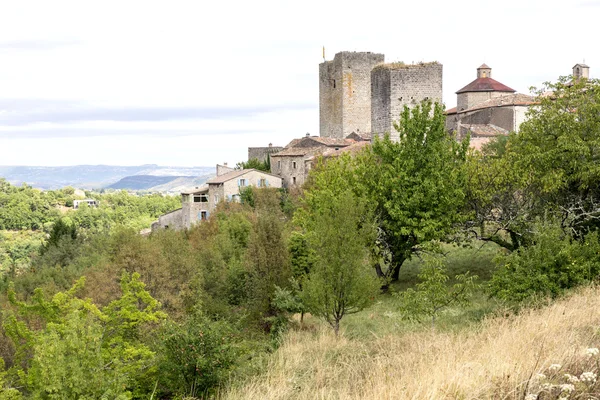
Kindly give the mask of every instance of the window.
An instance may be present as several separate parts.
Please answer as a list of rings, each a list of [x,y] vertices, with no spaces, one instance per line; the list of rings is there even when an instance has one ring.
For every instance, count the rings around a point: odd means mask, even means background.
[[[239,204],[240,200],[240,196],[239,194],[235,194],[231,196],[232,200],[232,202],[238,202]]]
[[[214,197],[214,203],[216,204],[218,203],[220,199],[219,194],[215,194]]]
[[[333,81],[333,88],[336,88],[336,80],[335,79],[331,80]]]
[[[268,186],[266,184],[266,179],[262,178],[260,179],[259,179],[258,183],[258,187],[264,187]]]
[[[296,177],[292,177],[292,182],[294,186],[296,183]]]
[[[194,198],[194,203],[203,203],[208,202],[208,195],[204,194],[200,195],[195,195]]]
[[[295,169],[296,169],[296,161],[292,162],[292,168]]]
[[[207,220],[208,216],[208,212],[206,211],[201,211],[200,214],[200,220],[204,221]]]
[[[280,171],[281,167],[281,162],[279,159],[277,163],[277,167]]]
[[[239,187],[243,187],[247,186],[247,182],[246,179],[239,179],[238,181],[238,185]]]

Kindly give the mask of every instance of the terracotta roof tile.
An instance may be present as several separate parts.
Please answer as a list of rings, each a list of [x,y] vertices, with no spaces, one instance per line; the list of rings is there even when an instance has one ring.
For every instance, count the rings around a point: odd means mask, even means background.
[[[485,77],[487,78],[479,78],[473,81],[463,88],[456,92],[458,94],[468,92],[497,91],[504,92],[515,92],[515,90],[491,78]]]

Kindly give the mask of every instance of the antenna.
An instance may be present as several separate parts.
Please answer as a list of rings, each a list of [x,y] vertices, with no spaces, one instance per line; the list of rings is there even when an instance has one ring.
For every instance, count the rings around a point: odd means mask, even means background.
[[[326,61],[325,54],[325,48],[323,45],[322,50],[322,55],[324,63]]]

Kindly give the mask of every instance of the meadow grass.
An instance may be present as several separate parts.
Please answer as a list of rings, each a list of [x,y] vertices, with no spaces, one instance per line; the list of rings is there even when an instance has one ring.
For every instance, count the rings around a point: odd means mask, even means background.
[[[219,399],[523,399],[564,399],[566,389],[571,398],[595,398],[599,389],[595,376],[583,373],[598,374],[600,367],[598,360],[586,357],[586,349],[600,347],[599,327],[600,319],[600,287],[581,288],[545,307],[522,309],[517,316],[479,291],[469,308],[448,308],[437,320],[434,328],[429,324],[407,323],[398,312],[394,297],[388,294],[378,296],[370,308],[342,319],[342,335],[338,339],[325,324],[308,316],[302,329],[291,330],[283,337],[281,346],[268,359],[263,371],[257,375],[233,382],[219,393]],[[492,260],[498,249],[490,248],[483,251],[474,247],[470,249],[455,249],[456,254],[449,254],[447,267],[451,275],[469,270],[487,279],[493,266]],[[403,271],[403,280],[393,290],[400,290],[417,282],[419,263],[413,259]],[[566,372],[576,377],[588,377],[589,381],[578,380],[573,388],[565,376]]]

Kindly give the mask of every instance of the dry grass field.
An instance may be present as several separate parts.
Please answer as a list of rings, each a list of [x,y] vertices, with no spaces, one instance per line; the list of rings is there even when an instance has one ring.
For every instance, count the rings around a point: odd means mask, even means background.
[[[311,329],[289,331],[281,346],[270,358],[266,370],[261,374],[224,390],[220,395],[221,399],[502,399],[533,399],[598,398],[600,386],[596,381],[599,365],[595,348],[600,347],[600,287],[587,287],[574,292],[569,296],[543,308],[526,310],[517,315],[499,313],[459,329],[429,329],[427,324],[412,330],[379,329],[375,326],[371,334],[354,337],[347,332],[338,339],[324,326],[315,323]],[[373,313],[384,312],[377,309],[363,311],[374,318]]]

